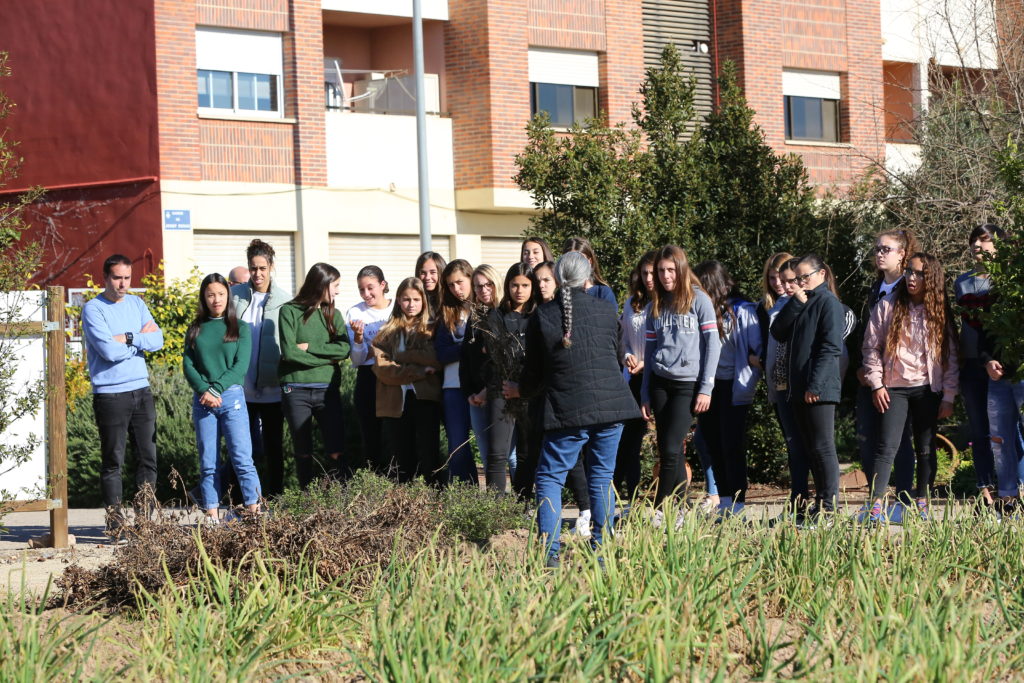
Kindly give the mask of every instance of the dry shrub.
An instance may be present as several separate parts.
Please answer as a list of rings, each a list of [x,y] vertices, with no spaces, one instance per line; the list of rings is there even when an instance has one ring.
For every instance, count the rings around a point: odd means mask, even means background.
[[[243,574],[251,564],[241,562],[248,554],[259,553],[293,566],[303,559],[313,563],[319,576],[327,582],[343,577],[354,588],[366,587],[378,569],[429,546],[440,524],[439,503],[435,492],[424,486],[375,486],[369,490],[335,498],[338,504],[317,506],[307,514],[297,514],[285,507],[273,508],[270,514],[243,517],[240,521],[199,528],[181,524],[181,513],[168,512],[148,501],[136,499],[136,510],[154,508],[148,518],[142,515],[126,533],[127,543],[117,548],[110,563],[93,571],[71,565],[57,582],[58,591],[53,604],[76,609],[116,609],[134,606],[140,588],[153,593],[170,585],[181,586],[201,574],[205,553],[216,566],[238,568]],[[342,486],[324,483],[311,497],[329,498],[324,493]]]

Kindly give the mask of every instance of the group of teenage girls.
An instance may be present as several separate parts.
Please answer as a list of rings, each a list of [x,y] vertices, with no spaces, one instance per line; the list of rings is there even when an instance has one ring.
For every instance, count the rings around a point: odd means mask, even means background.
[[[1018,499],[1022,386],[1008,381],[1012,369],[1003,365],[977,314],[991,305],[992,291],[983,265],[1002,235],[990,224],[973,230],[968,240],[978,266],[956,281],[956,297],[964,312],[959,341],[940,262],[920,249],[907,230],[879,234],[873,247],[878,276],[859,316],[840,302],[831,270],[817,255],[773,254],[765,264],[760,301],[745,298],[722,263],[708,260],[691,269],[685,251],[673,245],[644,253],[634,269],[619,321],[622,376],[643,416],[624,423],[613,477],[617,493],[627,504],[638,494],[641,444],[653,420],[659,459],[653,523],[664,524],[665,502],[684,499],[690,479],[684,447],[696,417],[695,443],[706,476],[707,494],[698,507],[709,514],[732,515],[744,509],[747,486],[746,424],[758,381],[763,377],[785,439],[792,482],[788,517],[812,525],[837,508],[839,473],[834,424],[843,377],[852,359],[860,385],[857,406],[858,439],[871,494],[861,518],[879,523],[907,509],[927,519],[936,423],[952,413],[954,396],[962,389],[974,439],[974,454],[981,499],[1004,510]],[[478,482],[470,443],[475,439],[488,488],[532,497],[544,427],[544,401],[508,393],[524,368],[527,323],[537,306],[557,298],[554,256],[545,240],[531,237],[522,243],[521,260],[504,272],[426,251],[393,290],[379,266],[367,265],[355,278],[361,302],[341,313],[335,304],[343,285],[337,268],[315,263],[294,298],[274,284],[274,248],[254,239],[246,252],[251,281],[229,288],[216,273],[202,281],[199,313],[186,343],[186,374],[200,366],[233,372],[244,395],[254,455],[263,462],[263,494],[273,496],[283,488],[282,422],[291,430],[299,482],[304,487],[316,476],[313,425],[321,432],[325,461],[344,479],[356,462],[344,449],[340,390],[341,364],[350,361],[357,370],[354,398],[366,464],[403,482],[418,476],[437,486],[453,481]],[[561,246],[584,255],[592,269],[583,291],[618,304],[589,242],[575,237]],[[578,532],[590,534],[586,471],[581,458],[566,480],[581,510]],[[254,469],[233,462],[243,491],[253,486]],[[887,506],[887,486],[896,467],[896,508]],[[223,345],[201,343],[209,335],[222,335]],[[447,453],[439,447],[442,424],[447,437]],[[862,343],[847,342],[859,325]],[[216,363],[203,360],[204,354],[219,355]]]

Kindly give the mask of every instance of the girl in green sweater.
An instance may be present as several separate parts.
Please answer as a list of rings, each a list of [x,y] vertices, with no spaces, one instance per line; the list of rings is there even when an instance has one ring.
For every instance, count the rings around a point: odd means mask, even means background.
[[[224,434],[228,453],[237,476],[244,503],[252,513],[257,512],[261,495],[260,483],[253,463],[248,415],[242,386],[249,364],[251,352],[251,334],[248,325],[239,325],[234,307],[229,305],[229,284],[222,275],[216,273],[206,276],[201,285],[197,316],[188,329],[183,356],[183,368],[186,379],[194,391],[193,414],[200,468],[199,504],[206,511],[208,523],[217,523],[220,485],[217,465],[219,453],[219,435]]]
[[[319,262],[311,267],[300,290],[294,299],[282,307],[279,314],[279,336],[281,357],[278,374],[282,389],[282,408],[293,438],[298,479],[303,488],[307,487],[314,475],[312,423],[315,419],[322,434],[326,454],[334,464],[334,469],[343,477],[349,475],[349,468],[341,457],[343,435],[340,393],[340,364],[349,356],[350,344],[342,314],[334,308],[334,300],[340,289],[340,273],[334,266]]]

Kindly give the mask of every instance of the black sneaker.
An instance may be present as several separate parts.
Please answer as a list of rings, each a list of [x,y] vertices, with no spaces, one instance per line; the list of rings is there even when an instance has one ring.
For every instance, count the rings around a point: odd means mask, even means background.
[[[549,555],[546,560],[545,564],[545,568],[550,569],[556,569],[560,568],[560,558],[556,555]]]
[[[797,525],[797,528],[801,530],[812,530],[818,528],[831,528],[835,522],[835,511],[830,508],[825,508],[818,504],[816,504],[807,511]]]

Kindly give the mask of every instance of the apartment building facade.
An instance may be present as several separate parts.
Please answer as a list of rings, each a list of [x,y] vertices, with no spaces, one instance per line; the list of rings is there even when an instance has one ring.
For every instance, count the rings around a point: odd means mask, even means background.
[[[29,3],[1,0],[5,22],[0,29],[15,75],[0,86],[20,105],[9,126],[26,160],[18,185],[50,188],[27,215],[48,253],[40,281],[81,287],[86,273],[98,277],[103,257],[118,250],[131,256],[144,274],[163,260],[171,277],[226,270],[244,262],[244,245],[257,236],[276,248],[279,282],[294,289],[314,261],[333,262],[348,283],[363,264],[379,264],[394,283],[411,273],[419,251],[411,0],[93,0],[89,3]],[[715,76],[727,58],[737,63],[743,88],[771,145],[803,155],[813,182],[843,188],[873,160],[899,151],[892,109],[909,113],[921,104],[920,74],[932,56],[917,35],[915,59],[899,40],[909,34],[892,16],[909,17],[909,0],[596,0],[423,0],[430,208],[433,249],[450,258],[502,264],[514,261],[534,207],[512,180],[529,116],[543,108],[559,128],[601,110],[612,122],[627,121],[645,73],[666,43],[676,43],[696,77],[698,110],[709,111],[716,97]],[[911,80],[894,89],[886,81],[910,72]]]

